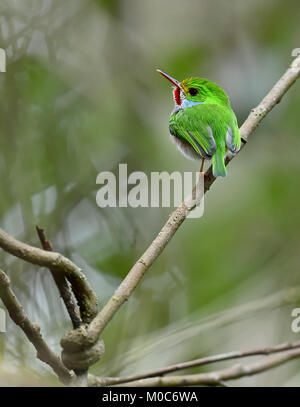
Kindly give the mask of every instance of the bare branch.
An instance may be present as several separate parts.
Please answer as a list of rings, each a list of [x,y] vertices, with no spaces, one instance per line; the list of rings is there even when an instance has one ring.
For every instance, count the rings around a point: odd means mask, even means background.
[[[65,305],[69,315],[72,322],[73,328],[78,328],[82,323],[80,315],[79,309],[75,301],[69,285],[67,280],[63,274],[55,269],[49,268],[49,269],[59,291],[61,297]],[[43,248],[44,250],[49,251],[53,251],[52,245],[46,236],[44,230],[36,226],[36,229]]]
[[[235,351],[201,358],[186,362],[179,363],[158,369],[146,372],[125,377],[112,378],[100,378],[102,385],[106,385],[119,384],[131,382],[142,379],[155,377],[156,376],[162,376],[166,374],[181,370],[188,369],[193,367],[197,367],[217,362],[252,356],[263,355],[268,355],[289,350],[300,348],[300,341],[292,343],[284,343],[274,346],[262,347],[244,351]]]
[[[74,329],[78,328],[82,325],[82,321],[80,316],[80,312],[73,295],[67,280],[62,273],[58,273],[55,269],[49,268],[49,269],[59,291],[60,295],[63,300],[70,317]],[[86,387],[87,383],[87,369],[82,369],[82,370],[74,368],[74,371],[77,377],[76,385],[80,387]],[[43,248],[44,250],[49,251],[53,251],[52,246],[45,233],[44,230],[36,226],[36,229]],[[81,364],[77,362],[79,361],[74,362],[74,355],[64,352],[63,357],[63,361],[66,366],[68,366],[68,360],[71,360],[71,364],[76,364],[76,368]],[[86,360],[87,358],[84,352],[80,357],[85,357]]]
[[[129,297],[133,292],[141,280],[145,273],[164,249],[186,218],[190,210],[194,208],[197,202],[189,196],[172,214],[157,236],[142,256],[131,269],[113,295],[91,323],[88,330],[89,341],[95,343],[100,336],[105,327],[122,305]],[[249,116],[240,129],[242,139],[245,143],[249,136],[272,108],[280,101],[283,96],[300,75],[300,56],[294,60],[292,64],[267,95],[256,108],[252,110]],[[204,191],[207,192],[216,179],[212,173],[212,166],[207,171],[205,175]],[[68,337],[63,338],[65,343],[72,339],[72,334]],[[232,157],[227,157],[227,164],[231,161]]]
[[[67,258],[58,253],[46,251],[26,244],[15,239],[0,228],[0,247],[7,252],[28,262],[37,265],[46,267],[56,272],[64,275],[70,283],[74,294],[79,305],[82,320],[86,323],[90,322],[96,314],[98,309],[98,301],[97,297],[80,268]]]
[[[62,382],[66,383],[66,384],[70,382],[72,378],[72,374],[64,365],[58,355],[55,354],[48,346],[41,334],[39,325],[31,322],[23,308],[10,287],[10,281],[7,275],[0,268],[0,296],[11,318],[23,331],[29,340],[33,345],[37,351],[37,356],[40,360],[49,365],[58,376]]]
[[[170,343],[177,345],[186,341],[191,338],[195,338],[204,333],[209,331],[218,329],[240,321],[255,317],[260,313],[267,313],[272,310],[292,304],[297,304],[300,300],[300,286],[293,286],[259,298],[253,299],[252,301],[229,308],[209,315],[204,317],[182,325],[182,323],[176,324],[166,333],[152,336],[142,339],[142,343],[118,357],[114,363],[120,367],[125,366],[151,354],[158,349],[162,352],[168,349]]]
[[[286,351],[281,354],[267,358],[262,361],[248,365],[236,364],[222,370],[206,373],[179,376],[157,377],[143,379],[120,384],[120,386],[141,387],[164,386],[182,386],[205,385],[219,385],[229,380],[234,380],[260,373],[271,369],[281,365],[289,361],[300,357],[300,349],[297,348],[292,350]],[[93,382],[94,386],[97,383]]]

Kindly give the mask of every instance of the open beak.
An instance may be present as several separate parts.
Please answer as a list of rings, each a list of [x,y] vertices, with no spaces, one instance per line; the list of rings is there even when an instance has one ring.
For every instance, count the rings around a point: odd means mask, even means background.
[[[158,69],[157,70],[158,74],[159,73],[172,83],[172,84],[181,89],[182,89],[179,81],[173,78],[167,74],[162,71]]]

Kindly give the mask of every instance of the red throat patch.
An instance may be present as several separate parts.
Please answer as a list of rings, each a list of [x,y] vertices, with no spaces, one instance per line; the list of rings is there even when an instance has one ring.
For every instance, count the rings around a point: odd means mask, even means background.
[[[175,99],[176,104],[180,106],[181,104],[180,89],[181,88],[177,87],[173,90],[174,101]]]

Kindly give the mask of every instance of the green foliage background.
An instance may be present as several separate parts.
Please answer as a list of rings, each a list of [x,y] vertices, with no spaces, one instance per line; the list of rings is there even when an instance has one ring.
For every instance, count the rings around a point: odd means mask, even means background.
[[[265,1],[147,0],[51,0],[2,1],[0,7],[0,46],[7,51],[7,73],[0,73],[0,225],[8,232],[27,243],[39,245],[35,230],[36,223],[45,229],[55,248],[82,266],[103,305],[136,260],[156,235],[171,210],[159,208],[99,208],[96,204],[96,176],[101,171],[112,171],[118,175],[118,163],[128,163],[128,171],[197,171],[197,164],[182,157],[170,141],[168,134],[168,116],[173,107],[169,85],[154,70],[160,68],[180,80],[191,75],[206,77],[220,84],[228,92],[240,125],[292,61],[291,51],[300,46],[299,1],[269,0]],[[204,355],[299,339],[299,335],[291,332],[291,313],[298,301],[268,302],[271,295],[287,288],[300,286],[299,259],[299,203],[300,95],[298,82],[252,135],[247,146],[231,164],[226,179],[217,181],[205,199],[204,218],[187,220],[131,298],[103,333],[107,351],[103,360],[93,368],[94,373],[107,375],[131,373]],[[32,318],[40,323],[53,348],[59,351],[59,339],[71,326],[48,273],[0,252],[1,265],[9,274],[13,287]],[[18,328],[8,321],[8,332],[0,337],[0,383],[44,384],[52,381],[51,372],[35,360],[34,351]],[[296,361],[282,368],[234,383],[240,385],[300,385]],[[259,311],[245,315],[245,309],[251,309],[265,303]],[[225,315],[235,315],[229,324]],[[37,371],[44,379],[39,382]]]

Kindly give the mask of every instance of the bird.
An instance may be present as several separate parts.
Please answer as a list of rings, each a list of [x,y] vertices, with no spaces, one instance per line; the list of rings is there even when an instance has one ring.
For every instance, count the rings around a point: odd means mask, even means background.
[[[228,150],[235,155],[240,150],[241,144],[241,139],[237,119],[234,112],[231,107],[229,99],[224,90],[217,84],[205,78],[193,77],[185,79],[181,82],[173,78],[161,70],[157,69],[157,71],[174,85],[173,91],[173,95],[175,106],[169,118],[169,129],[171,136],[179,150],[189,159],[201,160],[200,173],[203,172],[204,164],[205,160],[212,160],[212,170],[215,177],[225,177],[227,173],[225,163],[225,157]]]

